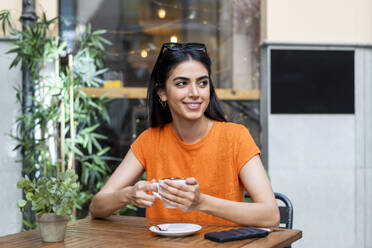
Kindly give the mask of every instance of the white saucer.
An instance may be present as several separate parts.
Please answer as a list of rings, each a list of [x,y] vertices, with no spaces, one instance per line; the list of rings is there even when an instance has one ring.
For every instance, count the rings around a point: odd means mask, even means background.
[[[196,224],[182,223],[171,223],[167,224],[161,224],[157,225],[161,228],[164,228],[168,230],[164,231],[161,231],[154,226],[150,226],[149,230],[159,235],[171,237],[180,237],[190,235],[198,231],[202,228],[201,226]]]

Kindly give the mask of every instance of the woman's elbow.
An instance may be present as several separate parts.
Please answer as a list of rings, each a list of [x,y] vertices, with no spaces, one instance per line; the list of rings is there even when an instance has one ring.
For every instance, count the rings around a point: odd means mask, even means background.
[[[277,207],[276,206],[274,210],[273,211],[273,212],[272,216],[273,214],[272,220],[273,224],[271,225],[274,227],[276,227],[280,225],[280,215],[279,208]]]
[[[97,210],[96,212],[95,208],[93,200],[90,204],[89,209],[90,215],[92,219],[94,219],[98,217],[97,214]]]
[[[280,215],[278,207],[272,207],[267,214],[265,219],[262,223],[262,227],[275,227],[279,226],[280,222]]]
[[[99,202],[99,195],[97,194],[93,199],[91,203],[90,204],[89,208],[90,214],[92,219],[98,218],[102,218],[109,217],[102,213],[102,207],[100,207],[98,202]]]

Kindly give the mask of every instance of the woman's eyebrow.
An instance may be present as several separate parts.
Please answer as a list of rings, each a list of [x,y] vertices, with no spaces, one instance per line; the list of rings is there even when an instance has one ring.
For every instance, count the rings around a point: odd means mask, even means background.
[[[179,80],[189,81],[190,79],[186,77],[178,76],[180,77],[176,77],[172,80],[174,81]],[[206,75],[204,76],[202,76],[198,78],[197,77],[197,81],[199,81],[204,79],[208,79],[210,78]]]
[[[209,76],[205,76],[207,75],[203,76],[202,76],[197,79],[197,81],[199,81],[205,79],[209,79]]]
[[[172,80],[174,81],[179,80],[183,80],[188,81],[189,79],[190,78],[183,77],[179,76],[181,77],[176,77]]]

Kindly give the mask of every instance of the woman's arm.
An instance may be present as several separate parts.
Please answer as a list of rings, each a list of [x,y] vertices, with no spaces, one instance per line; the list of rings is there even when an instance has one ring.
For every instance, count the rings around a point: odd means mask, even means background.
[[[170,180],[162,187],[171,192],[173,194],[162,194],[168,203],[185,210],[199,210],[231,221],[239,224],[252,226],[267,227],[278,226],[280,217],[276,201],[269,181],[267,177],[259,156],[254,156],[241,170],[239,176],[245,188],[252,199],[253,203],[237,202],[222,199],[201,193],[195,179],[188,179],[186,185],[173,184]]]
[[[239,175],[241,180],[253,203],[234,202],[221,199],[202,194],[201,197],[200,210],[232,221],[240,224],[265,227],[278,226],[280,217],[276,201],[271,186],[264,169],[259,156],[255,156],[242,168]]]
[[[151,207],[155,200],[155,196],[145,193],[148,191],[152,191],[155,187],[150,182],[140,181],[133,185],[143,173],[144,169],[131,150],[129,150],[122,162],[111,176],[105,185],[94,197],[90,205],[90,210],[92,218],[104,218],[110,216],[117,210],[124,207],[128,204],[132,204],[138,207]]]

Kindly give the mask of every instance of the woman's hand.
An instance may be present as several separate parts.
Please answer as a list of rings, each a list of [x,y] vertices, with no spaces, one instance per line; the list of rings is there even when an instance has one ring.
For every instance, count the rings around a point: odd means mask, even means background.
[[[159,192],[165,202],[172,205],[185,211],[198,210],[201,202],[199,186],[195,178],[186,178],[186,185],[174,182],[171,180],[166,180],[159,185],[164,189],[170,193]]]
[[[130,204],[131,204],[137,207],[143,208],[147,208],[152,207],[156,199],[154,195],[149,194],[146,192],[156,190],[156,186],[151,183],[153,182],[143,181],[139,181],[133,186],[128,188],[127,191],[126,196]]]

